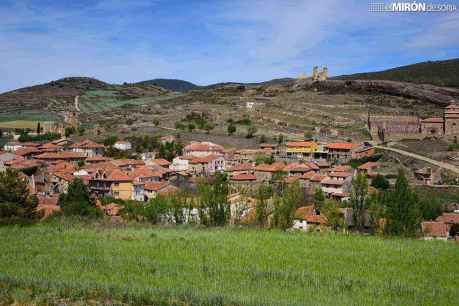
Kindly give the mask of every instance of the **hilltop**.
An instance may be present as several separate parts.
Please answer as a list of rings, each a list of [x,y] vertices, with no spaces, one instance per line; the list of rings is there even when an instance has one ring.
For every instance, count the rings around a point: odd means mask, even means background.
[[[355,80],[359,79],[364,80],[387,80],[418,83],[423,84],[430,84],[440,86],[459,87],[459,58],[457,59],[439,61],[430,61],[413,64],[376,72],[372,72],[360,73],[335,77],[335,79],[348,80]]]
[[[158,86],[164,88],[168,90],[179,92],[184,92],[195,89],[199,89],[197,88],[201,87],[197,85],[187,81],[178,79],[164,79],[158,78],[156,79],[148,80],[135,83],[135,84],[142,85],[151,85]]]

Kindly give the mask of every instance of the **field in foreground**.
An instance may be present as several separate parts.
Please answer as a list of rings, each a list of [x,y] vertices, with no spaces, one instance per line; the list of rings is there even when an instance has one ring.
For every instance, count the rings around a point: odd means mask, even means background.
[[[391,305],[458,305],[459,291],[457,280],[459,273],[459,248],[455,243],[393,239],[347,235],[288,233],[242,229],[157,228],[139,226],[111,227],[106,225],[74,223],[66,224],[58,222],[27,227],[1,227],[0,233],[0,304],[20,303],[24,305],[61,303],[70,304],[125,303],[135,305]]]

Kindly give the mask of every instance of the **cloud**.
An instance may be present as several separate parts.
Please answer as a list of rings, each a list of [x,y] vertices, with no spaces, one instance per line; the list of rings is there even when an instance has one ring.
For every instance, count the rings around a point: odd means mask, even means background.
[[[367,3],[355,1],[322,0],[318,3],[310,1],[241,1],[224,2],[160,1],[136,0],[131,1],[111,0],[51,1],[24,0],[0,3],[0,72],[2,76],[0,91],[44,82],[66,76],[87,75],[109,82],[131,82],[160,77],[181,78],[200,84],[228,81],[258,81],[287,76],[295,76],[303,72],[309,73],[313,65],[329,65],[331,75],[384,68],[439,57],[458,56],[459,36],[453,35],[459,27],[458,15],[369,13]]]

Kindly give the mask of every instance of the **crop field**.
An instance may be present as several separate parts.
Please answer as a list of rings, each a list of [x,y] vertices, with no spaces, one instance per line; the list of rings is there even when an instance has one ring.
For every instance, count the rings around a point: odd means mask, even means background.
[[[458,274],[459,248],[458,244],[436,241],[421,241],[347,235],[295,233],[249,229],[161,228],[138,225],[119,226],[97,223],[83,224],[78,222],[66,223],[56,221],[28,227],[1,227],[0,233],[0,304],[47,305],[64,301],[68,304],[95,304],[95,301],[136,305],[378,305],[458,305],[459,299]]]
[[[23,111],[21,112],[16,112],[0,113],[0,122],[26,121],[32,121],[36,122],[41,121],[55,121],[59,120],[59,116],[50,112],[40,111]]]
[[[17,129],[15,128],[24,129],[28,129],[26,128],[32,129],[36,129],[38,121],[20,120],[16,120],[14,121],[3,121],[5,122],[0,121],[0,128],[11,129]]]

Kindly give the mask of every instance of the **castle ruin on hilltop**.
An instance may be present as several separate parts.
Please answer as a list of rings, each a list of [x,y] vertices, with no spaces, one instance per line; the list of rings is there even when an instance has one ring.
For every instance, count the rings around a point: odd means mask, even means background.
[[[328,79],[328,68],[323,66],[322,71],[319,71],[319,67],[318,66],[314,66],[313,68],[312,75],[311,77],[312,81],[324,81]],[[302,73],[298,78],[300,80],[306,80],[307,78],[306,74]]]

